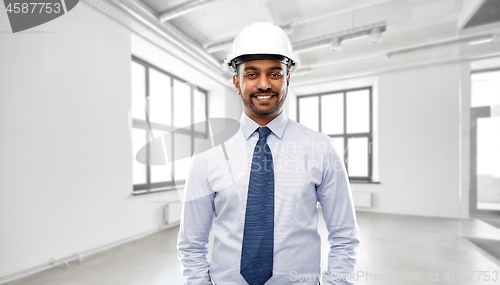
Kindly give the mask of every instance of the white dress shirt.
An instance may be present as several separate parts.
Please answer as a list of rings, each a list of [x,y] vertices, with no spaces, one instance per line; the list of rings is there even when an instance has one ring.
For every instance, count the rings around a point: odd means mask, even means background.
[[[322,284],[353,284],[349,281],[335,281],[353,272],[357,260],[359,244],[359,235],[349,183],[342,157],[336,150],[331,138],[292,121],[283,112],[267,125],[272,132],[267,140],[273,156],[275,183],[274,248],[273,275],[265,285],[304,284],[316,284],[322,275]],[[250,169],[254,148],[258,140],[258,124],[243,113],[236,134],[222,144],[193,156],[185,188],[184,202],[178,239],[178,248],[185,284],[203,284],[232,285],[247,284],[240,274],[240,263]],[[318,232],[318,201],[320,202],[329,235],[328,272],[320,272],[320,236]],[[214,239],[211,261],[207,261],[209,234],[213,227]]]

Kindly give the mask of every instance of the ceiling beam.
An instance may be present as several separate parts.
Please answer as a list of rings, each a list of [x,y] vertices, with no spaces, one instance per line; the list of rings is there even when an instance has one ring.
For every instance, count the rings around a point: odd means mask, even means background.
[[[222,62],[207,52],[199,45],[191,45],[191,48],[181,43],[184,41],[194,41],[184,34],[185,38],[181,39],[177,38],[178,36],[171,34],[166,25],[159,22],[154,10],[139,0],[82,0],[94,8],[126,27],[132,32],[145,38],[186,64],[198,70],[216,82],[224,86],[231,87],[233,82],[229,82],[229,74],[222,69]],[[194,50],[195,47],[199,51]]]
[[[303,19],[291,21],[286,24],[280,26],[285,32],[289,34],[293,33],[293,27],[304,24],[313,22],[334,16],[372,7],[378,5],[394,1],[396,0],[374,0],[372,1],[359,4],[343,9],[326,13],[326,14],[319,15]],[[229,47],[234,39],[234,38],[214,41],[204,44],[205,49],[210,53],[214,53],[225,49]]]
[[[291,21],[286,25],[293,27],[304,24],[313,22],[327,18],[359,10],[368,8],[382,4],[390,2],[396,0],[376,0],[372,1],[353,5],[347,8],[330,12],[320,15],[303,19]]]
[[[204,44],[204,48],[210,53],[213,54],[213,53],[221,51],[229,47],[230,47],[234,40],[234,38],[230,38],[225,40],[220,40],[216,42]]]
[[[453,38],[445,40],[441,40],[427,43],[423,45],[412,46],[386,53],[377,53],[370,55],[338,61],[322,62],[324,63],[308,65],[306,64],[301,65],[301,68],[305,68],[309,70],[306,74],[315,72],[321,69],[327,69],[331,67],[338,67],[341,65],[346,65],[360,62],[364,62],[382,59],[390,60],[400,55],[410,53],[424,51],[430,49],[453,45],[464,44],[494,38],[496,34],[488,33],[486,34],[481,34],[458,38]],[[484,56],[496,56],[500,55],[500,52],[494,52],[486,55],[454,55],[452,56],[458,60],[470,60],[480,58]],[[426,61],[426,65],[439,64],[441,59],[434,59]],[[306,80],[300,81],[299,85],[306,85],[317,81],[309,81]],[[381,70],[393,70],[393,67],[388,66],[378,70],[382,72]],[[414,66],[414,63],[407,63],[406,67]],[[346,77],[338,77],[345,79],[350,78],[350,74]],[[305,75],[304,74],[297,72],[299,76]]]
[[[222,64],[216,57],[206,52],[204,48],[175,26],[169,23],[162,23],[159,21],[157,16],[152,9],[143,2],[139,0],[109,0],[139,21],[155,31],[195,58],[201,61],[221,73],[223,73]]]
[[[488,54],[478,55],[463,56],[457,55],[452,55],[446,58],[435,59],[424,61],[411,62],[399,64],[400,65],[381,67],[375,67],[371,69],[365,69],[359,72],[353,72],[337,74],[328,74],[323,77],[318,77],[318,75],[311,76],[310,78],[299,79],[295,79],[293,83],[293,87],[290,87],[290,90],[295,91],[292,89],[296,88],[327,83],[342,81],[350,79],[361,78],[372,76],[379,76],[383,74],[419,68],[464,62],[470,62],[475,60],[499,58],[500,52],[493,52]],[[298,92],[297,96],[304,95],[299,93]]]
[[[378,28],[380,32],[384,32],[386,29],[386,21],[377,23],[363,26],[335,33],[325,35],[292,43],[294,51],[299,51],[322,45],[330,44],[330,43],[333,38],[337,38],[341,41],[358,37],[362,36],[369,35],[371,31]]]
[[[162,22],[166,22],[195,10],[207,5],[215,1],[220,1],[218,0],[192,0],[187,2],[186,2],[175,6],[163,12],[159,13],[158,19]]]
[[[426,44],[398,50],[389,52],[387,54],[387,58],[391,58],[398,55],[410,53],[417,52],[434,48],[442,47],[457,44],[466,43],[473,44],[474,42],[478,42],[491,40],[494,38],[494,34],[480,34],[482,35],[477,35],[458,38]]]

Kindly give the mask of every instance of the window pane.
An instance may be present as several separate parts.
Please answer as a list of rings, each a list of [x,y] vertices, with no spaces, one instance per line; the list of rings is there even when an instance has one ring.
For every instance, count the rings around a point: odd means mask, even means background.
[[[168,166],[160,165],[152,165],[150,169],[151,169],[151,183],[172,181],[171,171],[169,167]]]
[[[171,162],[171,158],[166,157],[167,165],[151,165],[150,169],[151,171],[151,183],[160,182],[172,181],[171,165],[170,160]],[[153,129],[154,137],[159,138],[163,136],[163,135],[167,133],[167,132],[160,130]],[[171,143],[167,141],[165,141],[164,147],[170,147]],[[168,140],[171,136],[167,136],[163,138]],[[164,149],[163,151],[164,155],[166,155]]]
[[[369,104],[369,90],[361,90],[359,91],[348,92],[346,95],[347,104],[346,105],[346,111],[347,129],[347,133],[358,133],[369,132],[370,115]]]
[[[146,145],[146,131],[142,129],[132,128],[132,146],[133,168],[133,184],[143,184],[147,183],[147,166],[136,161],[136,156],[138,152],[142,147]],[[142,161],[146,161],[145,157],[139,159]]]
[[[174,116],[174,126],[179,127],[183,127],[191,125],[191,99],[190,101],[191,93],[191,89],[190,85],[181,82],[176,80],[174,80],[173,94],[174,98],[174,110],[173,108]]]
[[[483,106],[500,105],[500,70],[495,72],[489,72],[473,74],[471,76],[471,106],[474,107]]]
[[[194,89],[193,104],[194,108],[193,113],[194,111],[194,120],[193,124],[203,122],[207,120],[206,115],[205,109],[206,103],[206,98],[205,94],[199,91],[195,88]],[[206,132],[206,124],[197,124],[195,130],[195,131]]]
[[[316,131],[320,130],[319,129],[319,125],[318,102],[318,96],[312,97],[299,98],[299,119],[301,124],[310,128]]]
[[[348,138],[348,172],[349,176],[364,177],[368,177],[368,138],[365,137],[361,138]]]
[[[165,125],[171,125],[171,87],[170,89],[171,82],[171,78],[153,69],[150,69],[150,76],[149,74],[150,82],[149,107],[149,116],[151,123],[157,123]]]
[[[500,117],[495,117],[491,118],[478,118],[477,121],[477,177],[477,208],[483,210],[491,210],[500,209],[500,152]]]
[[[344,156],[344,138],[340,137],[332,138],[333,142],[334,141],[335,148],[343,160]]]
[[[343,105],[343,93],[338,94],[328,95],[321,97],[321,122],[322,132],[326,134],[340,134],[344,133],[343,126],[344,122]]]
[[[187,177],[189,166],[191,151],[191,136],[189,135],[175,133],[174,136],[174,179],[177,181],[181,180],[185,180]]]
[[[132,62],[131,70],[131,74],[132,106],[132,116],[133,118],[145,120],[145,101],[146,97],[145,92],[146,88],[145,87],[145,67],[135,62]]]

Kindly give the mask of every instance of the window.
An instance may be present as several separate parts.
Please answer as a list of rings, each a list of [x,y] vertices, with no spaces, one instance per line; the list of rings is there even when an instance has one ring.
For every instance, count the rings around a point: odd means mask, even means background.
[[[208,138],[206,125],[207,111],[207,92],[198,88],[167,72],[145,61],[133,56],[131,64],[132,98],[132,130],[133,174],[134,194],[174,189],[178,185],[183,185],[187,174],[190,157],[194,150],[195,144]]]
[[[500,144],[500,118],[498,115],[500,112],[500,69],[486,70],[474,71],[471,75],[471,97],[470,134],[471,138],[470,143],[470,176],[469,207],[471,213],[481,215],[498,215],[500,212],[500,196],[498,195],[500,187]]]
[[[500,70],[493,70],[495,71],[478,72],[474,72],[471,76],[471,107],[494,106],[500,106]]]
[[[314,130],[325,133],[333,139],[338,151],[343,153],[346,167],[350,180],[355,181],[372,181],[372,153],[371,149],[372,143],[372,87],[366,87],[364,88],[352,89],[297,97],[297,107],[298,121],[302,124]]]

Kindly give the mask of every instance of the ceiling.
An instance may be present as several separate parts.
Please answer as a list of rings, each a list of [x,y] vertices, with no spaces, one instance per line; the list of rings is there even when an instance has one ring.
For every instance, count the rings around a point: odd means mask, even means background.
[[[500,1],[496,0],[485,0],[474,15],[469,21],[465,27],[466,28],[474,27],[496,22],[498,22],[500,18]]]
[[[377,23],[383,23],[385,28],[381,43],[369,44],[370,35],[356,37],[341,41],[342,50],[331,53],[329,44],[322,43],[306,49],[297,50],[300,66],[293,81],[305,84],[378,72],[411,66],[494,57],[500,56],[500,17],[498,11],[500,0],[465,0],[476,3],[474,7],[465,7],[462,0],[267,0],[187,0],[107,0],[134,17],[146,19],[155,30],[165,33],[167,40],[183,44],[188,43],[190,50],[184,49],[203,60],[214,68],[219,68],[229,51],[231,41],[239,31],[249,24],[256,21],[268,21],[284,27],[294,45],[298,45],[301,41],[315,39],[322,36],[345,32]],[[465,12],[468,20],[463,26],[458,23]],[[490,41],[472,46],[470,42],[485,39]],[[158,20],[167,16],[171,17],[166,21]],[[230,74],[223,74],[224,77],[230,78]]]

